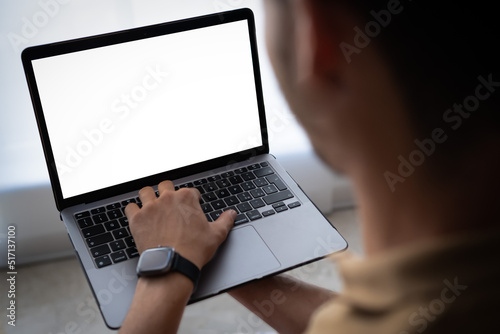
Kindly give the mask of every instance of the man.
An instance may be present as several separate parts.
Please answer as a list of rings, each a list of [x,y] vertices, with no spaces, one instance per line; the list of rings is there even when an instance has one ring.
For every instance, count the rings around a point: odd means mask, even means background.
[[[282,333],[414,333],[499,332],[495,301],[500,299],[498,259],[500,236],[495,208],[498,202],[500,160],[498,156],[499,139],[500,73],[496,64],[500,58],[495,48],[498,32],[493,6],[477,0],[473,5],[447,1],[401,1],[265,0],[267,19],[267,42],[271,60],[284,93],[292,109],[307,132],[318,155],[329,165],[352,179],[359,206],[366,259],[343,259],[340,266],[345,288],[340,295],[282,276],[268,278],[229,292],[233,297],[258,314],[253,302],[268,299],[274,289],[284,292],[284,300],[265,321]],[[225,212],[216,223],[207,223],[199,207],[197,190],[175,190],[170,181],[159,184],[159,199],[149,187],[140,191],[143,208],[131,204],[125,209],[140,252],[158,245],[174,246],[178,252],[201,268],[208,262],[231,228],[235,213]],[[189,279],[181,274],[169,274],[159,278],[140,278],[130,311],[121,329],[121,333],[175,333],[193,287]],[[199,213],[186,218],[181,208],[186,205]]]

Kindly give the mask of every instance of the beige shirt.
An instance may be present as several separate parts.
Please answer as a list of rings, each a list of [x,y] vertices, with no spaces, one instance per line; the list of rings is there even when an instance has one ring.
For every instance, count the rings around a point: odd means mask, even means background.
[[[344,283],[343,294],[322,306],[314,315],[307,331],[308,334],[339,333],[381,333],[386,334],[427,333],[479,333],[483,334],[500,333],[500,229],[478,235],[469,234],[424,243],[378,255],[369,259],[361,259],[345,255],[339,259],[339,267]]]

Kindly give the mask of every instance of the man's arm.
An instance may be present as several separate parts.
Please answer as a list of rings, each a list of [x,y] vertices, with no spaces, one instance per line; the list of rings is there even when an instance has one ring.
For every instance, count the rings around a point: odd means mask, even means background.
[[[144,250],[161,246],[174,247],[178,253],[201,269],[213,256],[219,245],[224,241],[233,225],[236,213],[231,210],[224,212],[216,222],[209,223],[199,205],[200,193],[195,189],[182,189],[175,191],[172,182],[166,181],[158,184],[159,198],[151,187],[142,188],[139,194],[142,204],[142,209],[133,203],[128,205],[125,211],[128,218],[131,231],[138,249],[141,254]],[[176,333],[185,307],[193,290],[193,284],[191,280],[182,274],[174,272],[155,278],[143,277],[139,278],[135,294],[130,308],[119,334],[146,333],[150,334],[163,333]]]
[[[230,295],[280,333],[285,333],[289,334],[298,333],[303,333],[307,327],[312,313],[320,306],[328,300],[336,296],[335,292],[309,284],[286,275],[281,275],[263,279],[236,289],[229,292]]]
[[[176,333],[186,305],[192,292],[193,286],[192,282],[186,277],[179,273],[173,273],[157,278],[139,278],[134,298],[126,318],[120,330],[119,334],[140,333],[146,333],[150,334],[163,333]]]

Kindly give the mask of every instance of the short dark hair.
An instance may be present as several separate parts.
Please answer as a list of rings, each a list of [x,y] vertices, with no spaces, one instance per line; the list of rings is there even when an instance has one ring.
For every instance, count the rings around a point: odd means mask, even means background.
[[[344,5],[354,10],[365,24],[374,21],[388,11],[389,6],[399,5],[397,15],[392,15],[390,23],[383,27],[379,21],[380,31],[373,38],[369,47],[377,47],[385,56],[392,68],[398,84],[400,84],[411,115],[409,115],[417,138],[429,137],[434,128],[450,129],[450,124],[443,119],[446,112],[456,104],[463,103],[466,98],[474,95],[476,87],[480,84],[479,77],[500,83],[500,72],[497,67],[500,57],[498,45],[500,41],[498,15],[493,2],[481,1],[468,2],[411,0],[343,0]],[[478,108],[466,119],[453,131],[447,131],[448,137],[447,141],[438,147],[441,152],[431,159],[435,162],[431,167],[439,166],[438,170],[445,173],[453,166],[467,156],[466,151],[474,149],[492,137],[498,140],[500,124],[500,89],[485,99],[480,101]],[[311,0],[323,2],[325,6],[333,0]],[[360,26],[361,31],[365,31],[366,26]],[[351,61],[355,61],[355,53]],[[491,154],[498,155],[498,151]]]

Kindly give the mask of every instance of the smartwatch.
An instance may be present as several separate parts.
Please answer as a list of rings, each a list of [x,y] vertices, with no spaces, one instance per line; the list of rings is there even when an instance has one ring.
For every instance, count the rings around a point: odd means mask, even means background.
[[[149,276],[158,276],[166,274],[172,271],[178,272],[188,277],[193,282],[195,289],[200,275],[200,271],[197,266],[177,253],[173,247],[160,247],[146,250],[141,254],[138,262],[136,271],[138,276],[148,277]]]

